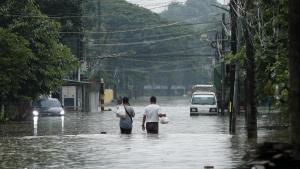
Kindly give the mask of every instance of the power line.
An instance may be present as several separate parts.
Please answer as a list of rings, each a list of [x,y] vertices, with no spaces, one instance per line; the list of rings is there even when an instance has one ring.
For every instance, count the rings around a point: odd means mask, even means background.
[[[107,44],[109,43],[103,44],[93,44],[89,46],[122,46],[135,45],[139,45],[144,44],[148,45],[152,44],[166,41],[179,39],[193,36],[191,35],[183,35],[181,36],[170,38],[158,40],[154,40],[144,41],[137,42],[121,43],[115,43]]]
[[[195,33],[196,32],[189,32],[191,31],[187,32],[182,31],[179,33],[183,33],[181,34],[175,34],[174,32],[172,33],[163,33],[159,34],[149,35],[146,36],[142,35],[142,37],[131,37],[133,36],[127,37],[129,36],[123,37],[125,36],[118,37],[112,40],[118,40],[125,39],[127,40],[140,39],[138,40],[142,39],[157,38],[161,38],[167,36],[178,36],[187,35]],[[91,37],[92,38],[88,39],[86,40],[92,42],[99,40],[98,41],[101,39],[95,39]]]
[[[83,32],[58,32],[61,34],[81,34],[85,33],[94,34],[108,34],[123,33],[134,32],[147,30],[151,30],[159,28],[173,27],[182,26],[198,25],[205,24],[217,24],[221,22],[217,22],[213,21],[215,22],[209,22],[197,23],[193,23],[179,24],[182,23],[186,23],[184,22],[176,22],[167,24],[157,25],[159,26],[147,27],[135,29],[122,30],[114,31],[101,31],[95,32],[91,31]]]
[[[169,61],[154,60],[150,59],[152,60],[145,60],[130,58],[118,58],[118,60],[123,61],[138,62],[153,63],[163,63],[168,64],[171,62]],[[184,60],[187,61],[195,61],[195,57],[194,59]],[[172,63],[174,62],[173,60]],[[180,61],[175,61],[178,62]],[[181,61],[180,62],[181,64]]]
[[[121,53],[107,54],[101,56],[91,57],[93,56],[88,56],[87,59],[90,60],[97,59],[116,58],[119,60],[122,59],[132,59],[137,60],[133,58],[140,58],[153,59],[153,57],[167,56],[171,56],[174,58],[180,56],[189,56],[189,58],[193,58],[191,57],[194,56],[198,59],[199,57],[197,56],[211,56],[211,54],[206,54],[200,53],[198,54],[194,52],[200,52],[199,50],[203,49],[201,48],[195,47],[191,47],[189,48],[176,48],[176,52],[155,53],[129,53],[125,52]],[[160,58],[158,59],[162,59],[164,58]],[[152,62],[156,62],[158,61],[154,61]],[[198,51],[193,51],[196,50]],[[201,57],[204,58],[206,57]],[[190,54],[187,54],[188,53]]]
[[[124,62],[135,63],[155,63],[157,65],[168,66],[172,66],[177,65],[178,67],[179,63],[181,65],[185,65],[192,62],[193,64],[197,63],[198,64],[206,64],[212,61],[207,61],[199,60],[198,56],[197,58],[193,58],[185,59],[184,61],[180,60],[167,61],[155,60],[143,60],[139,59],[123,58],[118,58],[123,61],[122,62],[126,61]]]
[[[173,54],[155,55],[148,55],[144,54],[146,55],[120,55],[116,57],[111,57],[109,58],[115,58],[117,59],[122,58],[129,58],[133,59],[138,58],[143,59],[141,58],[148,59],[152,59],[150,60],[157,59],[179,59],[177,60],[183,59],[185,60],[189,58],[189,59],[194,58],[204,58],[211,59],[215,57],[215,55],[211,54]],[[99,56],[95,57],[91,57],[87,58],[88,60],[99,59],[104,59],[109,57],[103,56]]]
[[[177,67],[175,68],[186,66],[190,66],[188,67],[194,66],[198,67],[198,65],[212,65],[211,59],[209,60],[199,60],[199,58],[195,58],[195,59],[192,60],[192,59],[181,61],[183,60],[167,61],[161,61],[143,60],[135,60],[129,59],[129,62],[126,62],[134,66],[135,68],[140,67],[144,69],[146,65],[142,64],[136,64],[136,61],[140,62],[149,63],[155,63],[155,64],[150,66],[155,66],[155,68],[168,69],[172,67]],[[110,64],[109,63],[108,61],[105,67],[119,67],[115,65],[122,64],[124,64],[124,59],[120,59],[122,60],[117,60],[121,62],[114,62]]]
[[[176,69],[164,70],[153,68],[151,69],[122,69],[122,71],[125,71],[139,73],[165,73],[176,72],[191,71],[198,71],[194,68],[186,68]],[[116,70],[112,69],[101,69],[108,72],[113,72]]]
[[[62,16],[60,15],[52,15],[45,13],[40,14],[42,15],[35,15],[17,14],[5,14],[1,16],[9,17],[13,17],[28,18],[46,18],[57,19],[74,18],[91,18],[100,17],[104,15],[78,15],[78,13],[69,13]],[[195,17],[195,15],[185,15],[183,16],[188,17],[193,16],[193,18],[186,19],[186,21],[187,21],[199,18],[204,18],[216,16],[222,14],[220,13],[211,13],[204,16]],[[148,14],[138,14],[141,15],[158,15],[156,14],[150,13]],[[107,13],[104,14],[107,15]],[[84,11],[83,13],[85,13]],[[136,16],[135,14],[134,16]]]
[[[104,16],[102,15],[78,15],[78,13],[69,13],[65,15],[61,16],[62,15],[52,15],[45,13],[40,14],[42,15],[34,15],[18,14],[5,14],[1,16],[10,17],[27,18],[44,18],[57,19],[74,18],[94,18]],[[148,14],[140,14],[137,16],[144,15],[157,15],[155,14],[152,13]],[[108,13],[104,14],[107,15],[107,14]],[[136,16],[135,14],[134,16]]]
[[[182,38],[195,37],[196,34],[186,34],[188,35],[183,35],[175,37],[168,38],[164,39],[152,40],[142,41],[136,42],[120,43],[113,43],[97,44],[92,44],[89,46],[123,46],[140,45],[149,45],[157,43],[162,42],[173,40],[181,39]],[[200,33],[200,35],[204,33],[213,32],[217,30],[210,30],[210,31],[198,33],[198,36]]]

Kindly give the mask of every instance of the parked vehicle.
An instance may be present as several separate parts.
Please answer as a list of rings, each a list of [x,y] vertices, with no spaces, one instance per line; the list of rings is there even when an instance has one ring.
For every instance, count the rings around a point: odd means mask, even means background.
[[[194,92],[191,98],[190,115],[201,115],[199,114],[208,115],[217,115],[218,113],[217,99],[215,93],[213,92]]]
[[[214,92],[215,94],[216,90],[215,87],[213,85],[205,84],[195,84],[197,85],[193,85],[192,88],[192,94],[195,92]]]
[[[66,113],[65,112],[63,108],[62,105],[58,99],[54,98],[43,98],[38,100],[33,103],[33,110],[32,112],[33,116],[62,116]]]

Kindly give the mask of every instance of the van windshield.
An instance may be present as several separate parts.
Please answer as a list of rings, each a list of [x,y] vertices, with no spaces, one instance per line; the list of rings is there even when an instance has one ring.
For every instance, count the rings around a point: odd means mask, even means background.
[[[192,98],[192,104],[205,105],[214,105],[215,103],[215,99],[214,95],[194,95]]]

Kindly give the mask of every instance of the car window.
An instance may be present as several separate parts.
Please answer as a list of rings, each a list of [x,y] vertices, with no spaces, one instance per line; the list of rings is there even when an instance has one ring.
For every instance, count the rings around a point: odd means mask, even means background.
[[[61,103],[57,100],[44,100],[42,101],[41,101],[39,105],[42,107],[61,107]]]
[[[196,95],[194,96],[193,96],[192,100],[192,104],[207,105],[214,105],[215,103],[215,99],[214,95]]]

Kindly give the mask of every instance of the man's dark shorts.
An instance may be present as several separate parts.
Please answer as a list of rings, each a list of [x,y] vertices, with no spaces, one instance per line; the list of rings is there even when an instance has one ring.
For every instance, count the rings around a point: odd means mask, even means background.
[[[132,130],[133,129],[128,129],[120,128],[121,132],[121,134],[131,134]]]
[[[147,133],[156,134],[158,134],[158,128],[159,130],[158,126],[158,122],[148,122],[147,121],[146,126]]]

